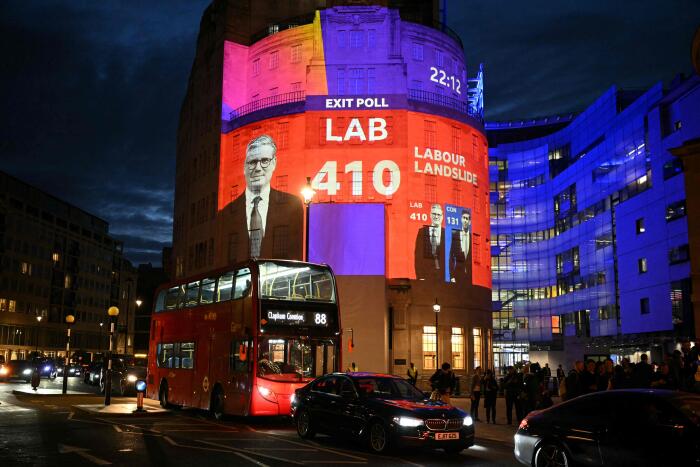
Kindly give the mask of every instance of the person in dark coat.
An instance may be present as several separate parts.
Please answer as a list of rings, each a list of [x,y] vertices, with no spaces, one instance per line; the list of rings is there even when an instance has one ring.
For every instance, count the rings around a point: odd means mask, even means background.
[[[566,392],[564,396],[564,400],[569,400],[583,394],[581,383],[581,374],[584,370],[582,361],[576,361],[573,369],[570,371],[565,380],[565,384]]]
[[[516,418],[519,424],[522,418],[522,416],[519,397],[523,387],[522,375],[518,373],[514,367],[510,366],[507,369],[507,374],[504,379],[503,383],[506,407],[506,414],[507,422],[510,426],[512,423],[513,408],[515,408]]]
[[[648,358],[647,354],[642,354],[640,358],[640,362],[635,365],[632,374],[632,378],[634,387],[641,388],[649,388],[653,379],[654,372],[652,366],[648,362]]]
[[[450,397],[456,385],[456,379],[449,363],[446,362],[442,364],[441,369],[438,370],[431,376],[430,381],[433,389],[438,391],[442,401],[448,404],[450,403]]]
[[[472,376],[471,391],[471,415],[474,420],[479,421],[478,412],[479,401],[480,401],[482,390],[481,382],[482,378],[481,371],[481,367],[479,366],[475,368],[473,378]]]
[[[491,369],[487,369],[483,378],[481,386],[484,394],[484,405],[486,413],[487,423],[496,423],[496,404],[498,389],[498,384]]]

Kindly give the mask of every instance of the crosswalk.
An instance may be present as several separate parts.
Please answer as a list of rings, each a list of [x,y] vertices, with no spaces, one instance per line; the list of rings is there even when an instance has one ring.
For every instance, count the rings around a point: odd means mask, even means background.
[[[32,410],[27,408],[26,408],[6,403],[7,402],[3,402],[1,403],[0,404],[0,414],[5,413],[30,412]]]

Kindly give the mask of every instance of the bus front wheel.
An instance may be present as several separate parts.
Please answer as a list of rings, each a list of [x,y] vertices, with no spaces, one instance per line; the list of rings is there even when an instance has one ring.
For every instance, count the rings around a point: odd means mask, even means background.
[[[221,386],[216,385],[212,393],[210,405],[210,412],[213,418],[217,420],[221,420],[224,415],[224,395]]]

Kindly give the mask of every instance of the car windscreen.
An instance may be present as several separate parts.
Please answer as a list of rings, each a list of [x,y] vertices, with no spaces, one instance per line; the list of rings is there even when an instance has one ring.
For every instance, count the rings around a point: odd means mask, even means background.
[[[401,379],[384,377],[360,377],[353,378],[361,394],[371,397],[378,398],[404,400],[420,400],[424,399],[424,395],[409,383]]]
[[[671,400],[671,403],[685,415],[689,419],[696,425],[700,425],[700,397],[679,396],[681,397],[676,397]]]

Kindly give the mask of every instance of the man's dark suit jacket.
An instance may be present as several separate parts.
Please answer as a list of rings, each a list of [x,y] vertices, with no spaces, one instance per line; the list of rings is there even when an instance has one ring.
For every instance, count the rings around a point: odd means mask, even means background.
[[[441,235],[440,240],[441,242],[437,249],[436,255],[437,257],[437,269],[435,259],[432,254],[432,246],[430,240],[430,226],[423,226],[418,232],[415,243],[414,261],[416,274],[417,279],[423,279],[433,281],[444,282],[445,271],[444,267],[445,261],[445,232],[444,228],[440,227]]]
[[[472,249],[473,245],[470,237],[470,247],[466,258],[461,248],[460,235],[460,230],[453,230],[452,233],[451,240],[449,264],[450,270],[450,279],[454,278],[456,284],[472,284]]]
[[[286,192],[270,189],[270,193],[265,230],[261,245],[260,258],[302,259],[303,223],[303,205],[301,199]],[[250,258],[249,242],[246,208],[253,209],[246,206],[245,191],[226,207],[224,216],[227,235],[222,238],[228,238],[228,244],[227,251],[229,262],[241,261]]]

